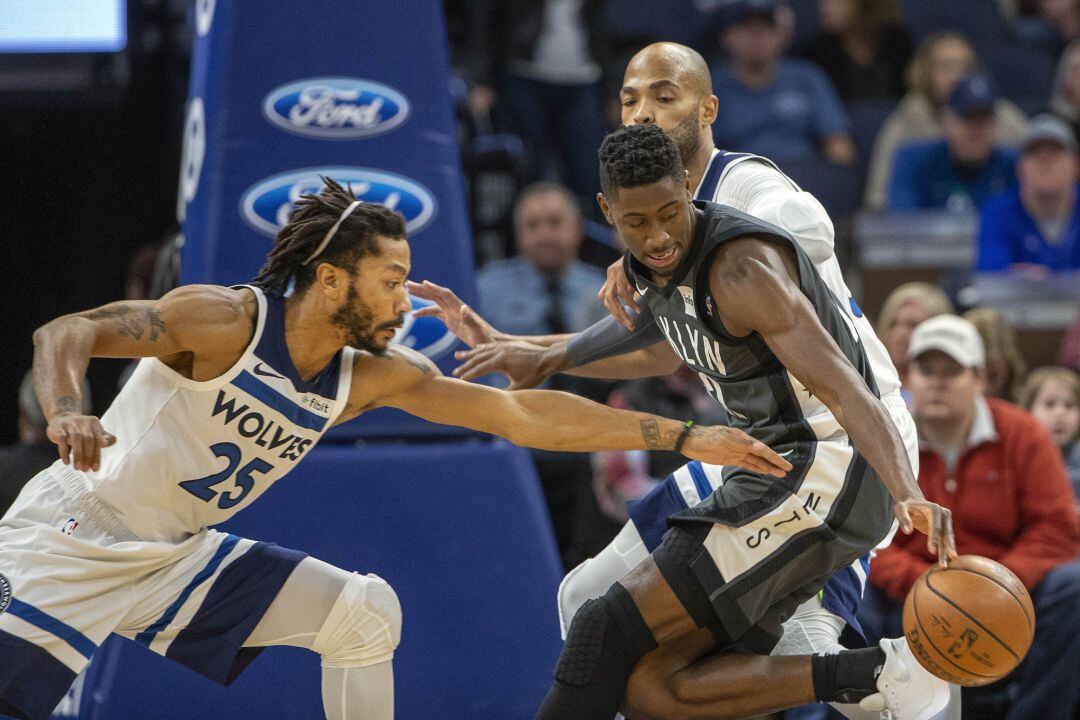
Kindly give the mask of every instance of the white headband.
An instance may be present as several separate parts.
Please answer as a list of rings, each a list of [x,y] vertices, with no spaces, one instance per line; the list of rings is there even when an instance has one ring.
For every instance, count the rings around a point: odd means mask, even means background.
[[[361,204],[361,200],[355,200],[344,210],[342,214],[332,227],[328,231],[320,243],[308,258],[301,265],[307,265],[313,260],[325,249],[344,220],[347,219],[357,206]]]

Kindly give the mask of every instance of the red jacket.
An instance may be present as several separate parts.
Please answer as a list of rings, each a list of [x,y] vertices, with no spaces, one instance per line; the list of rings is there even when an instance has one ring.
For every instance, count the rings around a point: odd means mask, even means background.
[[[983,555],[1001,563],[1014,572],[1031,590],[1051,568],[1076,558],[1080,545],[1080,529],[1073,494],[1059,451],[1046,431],[1033,417],[1019,407],[997,399],[986,398],[998,438],[964,449],[955,466],[951,493],[946,488],[948,476],[945,460],[937,453],[924,447],[920,451],[919,484],[926,498],[952,510],[958,553]],[[927,550],[926,537],[917,531],[908,536],[898,533],[891,546],[881,551],[871,563],[870,581],[893,599],[902,600],[919,575],[936,560]]]

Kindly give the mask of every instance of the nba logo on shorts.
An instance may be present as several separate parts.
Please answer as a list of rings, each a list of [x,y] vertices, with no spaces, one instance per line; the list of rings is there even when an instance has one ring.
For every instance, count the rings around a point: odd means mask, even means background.
[[[72,535],[75,530],[79,525],[78,521],[74,518],[69,518],[62,527],[61,532],[66,535]]]
[[[10,583],[4,575],[0,574],[0,613],[5,612],[12,600],[12,592]]]

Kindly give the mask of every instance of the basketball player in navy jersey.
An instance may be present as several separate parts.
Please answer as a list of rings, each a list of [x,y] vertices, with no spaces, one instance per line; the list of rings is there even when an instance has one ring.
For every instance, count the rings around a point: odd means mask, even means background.
[[[389,719],[393,712],[392,657],[400,636],[401,610],[390,586],[377,576],[350,573],[290,550],[209,530],[255,500],[306,455],[329,427],[378,407],[396,407],[430,420],[497,434],[527,446],[563,450],[666,448],[711,462],[738,464],[780,477],[792,466],[760,442],[730,428],[694,428],[646,414],[616,411],[557,391],[506,392],[442,377],[429,359],[390,342],[411,306],[404,286],[411,262],[402,217],[386,208],[359,202],[350,192],[329,180],[319,195],[305,195],[281,232],[258,277],[247,287],[187,286],[157,301],[116,303],[57,319],[35,332],[35,386],[61,459],[30,482],[0,523],[0,712],[34,720],[46,717],[107,635],[118,632],[221,683],[229,684],[263,646],[286,644],[310,649],[322,655],[324,709],[329,718]],[[91,357],[143,357],[132,377],[102,419],[80,413],[80,383]]]

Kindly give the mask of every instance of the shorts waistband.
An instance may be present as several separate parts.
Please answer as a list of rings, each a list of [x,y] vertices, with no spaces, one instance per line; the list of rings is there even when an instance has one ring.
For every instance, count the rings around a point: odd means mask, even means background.
[[[67,497],[101,529],[121,542],[141,541],[140,537],[131,531],[115,513],[112,509],[93,495],[89,482],[84,474],[66,465],[49,471],[48,477],[58,485]]]

